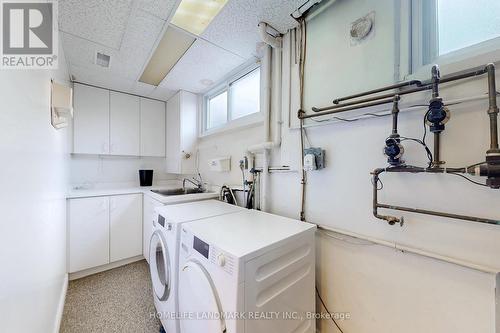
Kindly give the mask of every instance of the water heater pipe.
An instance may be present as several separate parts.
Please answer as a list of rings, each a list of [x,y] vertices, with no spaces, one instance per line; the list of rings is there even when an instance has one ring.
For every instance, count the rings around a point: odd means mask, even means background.
[[[267,203],[269,176],[269,168],[270,150],[281,145],[281,134],[282,114],[281,110],[280,99],[277,99],[276,103],[271,108],[272,98],[271,99],[273,77],[272,73],[273,49],[275,60],[274,77],[281,81],[282,64],[281,53],[281,36],[275,37],[268,33],[268,28],[273,28],[264,22],[259,22],[259,32],[262,40],[266,45],[261,67],[261,111],[264,115],[264,142],[247,148],[248,154],[263,153],[263,169],[261,177],[261,204],[260,206],[262,211],[267,211]],[[273,108],[276,110],[276,118],[274,130],[274,138],[271,142],[271,121]]]

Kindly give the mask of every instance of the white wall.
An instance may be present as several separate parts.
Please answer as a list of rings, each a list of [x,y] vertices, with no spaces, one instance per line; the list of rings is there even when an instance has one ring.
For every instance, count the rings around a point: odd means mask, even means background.
[[[65,196],[68,177],[68,137],[66,129],[56,130],[51,126],[49,102],[50,96],[50,78],[69,85],[69,79],[62,49],[59,47],[59,71],[35,70],[2,70],[0,76],[0,143],[1,161],[0,182],[1,186],[0,203],[0,332],[54,332],[56,328],[56,315],[66,279],[66,203]]]
[[[80,185],[87,186],[100,185],[114,183],[130,183],[139,184],[139,178],[138,169],[150,169],[154,170],[154,182],[165,180],[176,179],[176,175],[170,175],[165,173],[165,158],[129,157],[86,155],[80,154],[76,155],[72,154],[70,162],[70,183],[73,185]]]
[[[495,332],[495,275],[424,257],[399,252],[383,246],[350,244],[359,240],[329,238],[318,235],[318,285],[331,311],[351,311],[352,319],[341,323],[345,332]],[[375,168],[385,166],[387,162],[381,152],[391,127],[389,117],[350,123],[334,123],[307,129],[311,145],[326,148],[327,169],[308,175],[306,214],[308,221],[429,251],[500,270],[500,227],[403,213],[407,222],[403,228],[388,225],[372,217],[370,172]],[[394,1],[339,0],[312,20],[308,26],[308,59],[306,67],[305,94],[305,107],[330,105],[333,98],[388,84],[393,82],[398,47],[395,42],[396,5]],[[381,201],[410,206],[494,218],[499,218],[498,207],[500,192],[478,187],[451,176],[413,175],[383,175],[385,189],[380,193]],[[442,139],[442,158],[451,166],[463,166],[484,160],[488,142],[487,102],[482,101],[452,107],[452,118]],[[287,173],[271,175],[270,209],[274,213],[297,218],[300,210],[300,173]],[[200,168],[203,174],[217,184],[223,181],[222,177],[208,173],[206,160],[223,152],[231,152],[234,159],[239,159],[248,144],[262,141],[257,131],[245,131],[203,139],[202,147],[217,147],[218,151],[200,153]],[[273,153],[272,165],[297,165],[300,159],[299,130],[287,128],[289,118],[293,128],[297,123],[297,93],[292,93],[292,105],[283,105],[285,120],[282,148]],[[363,44],[351,48],[348,38],[349,24],[372,10],[376,12],[375,35]],[[486,82],[482,79],[451,87],[443,92],[444,100],[486,93]],[[423,110],[401,113],[400,132],[408,136],[421,137]],[[418,146],[406,144],[408,164],[425,164],[425,153]],[[296,84],[296,69],[293,53],[284,53],[284,59],[291,60],[292,92]],[[410,103],[429,101],[428,93],[404,101]],[[239,182],[239,169],[231,171],[227,182]],[[322,322],[321,332],[335,332],[330,322]],[[285,80],[283,90],[289,89]]]

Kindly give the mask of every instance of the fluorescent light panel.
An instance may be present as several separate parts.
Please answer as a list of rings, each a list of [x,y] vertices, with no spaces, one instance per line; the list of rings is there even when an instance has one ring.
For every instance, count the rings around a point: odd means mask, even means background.
[[[171,23],[187,31],[196,35],[201,35],[206,28],[227,2],[229,0],[182,0],[173,17]]]
[[[139,80],[141,82],[152,85],[157,86],[161,83],[166,76],[194,42],[195,38],[180,30],[172,27],[168,27],[164,34],[148,64]]]

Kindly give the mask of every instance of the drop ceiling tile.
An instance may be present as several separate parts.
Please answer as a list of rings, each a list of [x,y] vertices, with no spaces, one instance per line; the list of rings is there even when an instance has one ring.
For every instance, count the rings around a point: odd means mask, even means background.
[[[78,65],[70,64],[69,66],[70,72],[74,77],[77,82],[87,83],[104,88],[106,88],[124,92],[133,93],[133,90],[135,81],[131,79],[114,74],[115,75],[110,75],[96,69]]]
[[[297,22],[289,16],[293,11],[307,0],[262,0],[257,3],[253,0],[230,0],[208,27],[202,35],[202,37],[209,41],[235,53],[246,58],[257,55],[256,48],[256,44],[261,41],[258,32],[258,23],[262,21],[268,23],[283,33],[297,25]]]
[[[208,79],[216,82],[220,80],[231,71],[245,62],[244,58],[235,55],[209,43],[203,40],[198,39],[178,62],[162,82],[159,86],[174,90],[180,89],[198,93],[205,91],[208,87],[200,81]]]
[[[164,21],[156,17],[141,10],[136,10],[130,20],[124,36],[124,41],[119,51],[75,36],[64,32],[61,33],[63,45],[67,59],[73,64],[93,68],[103,74],[124,76],[124,77],[135,80],[141,74],[143,66],[147,61],[157,39],[161,32]],[[96,52],[101,52],[111,56],[110,68],[103,68],[95,65],[95,56]]]
[[[151,85],[140,82],[135,82],[135,83],[132,89],[133,89],[134,94],[147,97],[148,96],[156,89],[156,87]]]
[[[95,60],[96,52],[101,52],[107,54],[111,56],[111,62],[113,62],[116,55],[118,51],[115,50],[76,36],[62,32],[61,37],[65,55],[69,62],[80,65],[90,66],[94,64]]]
[[[108,0],[104,1],[100,0],[59,0],[59,29],[68,33],[114,49],[119,49],[127,24],[132,8],[132,0]]]
[[[172,97],[178,90],[172,90],[167,88],[161,87],[157,87],[148,97],[166,101]]]
[[[138,7],[147,12],[160,18],[164,20],[168,19],[172,11],[176,6],[177,0],[138,0]]]
[[[124,36],[124,40],[120,49],[115,59],[115,64],[119,70],[127,76],[136,79],[142,74],[142,70],[148,60],[151,53],[155,45],[156,40],[160,37],[165,21],[142,10],[136,10],[130,20]]]

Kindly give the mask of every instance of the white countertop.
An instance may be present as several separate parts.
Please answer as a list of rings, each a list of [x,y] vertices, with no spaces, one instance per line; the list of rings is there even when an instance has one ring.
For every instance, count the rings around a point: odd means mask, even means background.
[[[179,203],[193,201],[218,198],[219,194],[215,192],[197,193],[181,195],[164,196],[153,192],[150,190],[165,189],[173,189],[183,187],[178,184],[158,184],[146,187],[142,187],[132,184],[117,183],[117,184],[110,183],[108,184],[93,184],[91,188],[70,189],[67,194],[66,198],[70,199],[103,196],[121,195],[128,194],[142,194],[147,195],[156,200],[165,204]]]

